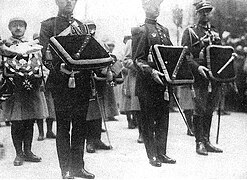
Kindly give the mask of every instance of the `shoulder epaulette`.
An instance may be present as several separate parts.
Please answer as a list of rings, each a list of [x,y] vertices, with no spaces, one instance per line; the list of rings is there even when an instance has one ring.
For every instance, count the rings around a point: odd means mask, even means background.
[[[132,36],[133,36],[145,31],[145,29],[144,25],[137,27],[133,27],[131,28],[131,32]]]
[[[54,20],[56,17],[52,17],[50,18],[49,18],[41,22],[42,23],[47,23]]]
[[[168,32],[168,28],[163,26],[164,25],[162,25],[158,23],[157,23],[161,28],[167,32]]]

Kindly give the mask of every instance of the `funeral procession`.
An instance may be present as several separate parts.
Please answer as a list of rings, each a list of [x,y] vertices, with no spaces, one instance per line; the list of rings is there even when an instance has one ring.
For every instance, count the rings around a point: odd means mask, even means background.
[[[31,0],[0,0],[0,179],[100,179],[105,180],[130,179],[247,179],[247,84],[247,0]]]

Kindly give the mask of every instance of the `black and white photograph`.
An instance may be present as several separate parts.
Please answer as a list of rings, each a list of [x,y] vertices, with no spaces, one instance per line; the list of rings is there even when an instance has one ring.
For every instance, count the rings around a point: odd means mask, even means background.
[[[178,179],[247,179],[247,8],[247,0],[0,0],[0,179],[97,179],[101,180]]]

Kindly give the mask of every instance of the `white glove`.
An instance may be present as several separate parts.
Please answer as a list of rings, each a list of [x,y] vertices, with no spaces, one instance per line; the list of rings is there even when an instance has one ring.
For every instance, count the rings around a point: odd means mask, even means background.
[[[151,75],[155,82],[157,82],[159,84],[164,85],[164,84],[160,78],[159,76],[164,76],[164,74],[154,69],[152,69],[152,71]]]
[[[206,76],[205,70],[207,72],[210,70],[204,66],[199,66],[198,69],[199,74],[205,78],[208,79],[207,74]]]

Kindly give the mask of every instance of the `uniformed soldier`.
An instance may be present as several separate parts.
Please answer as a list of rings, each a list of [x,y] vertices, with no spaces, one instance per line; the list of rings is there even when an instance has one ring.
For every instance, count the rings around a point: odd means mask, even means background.
[[[23,83],[24,82],[22,76],[15,73],[13,80],[15,86],[13,95],[3,103],[3,115],[4,119],[11,122],[11,133],[13,144],[15,148],[16,152],[16,157],[13,162],[14,166],[21,166],[24,161],[35,162],[40,162],[41,158],[33,154],[31,150],[33,137],[33,127],[35,119],[42,119],[46,118],[48,114],[47,111],[44,94],[40,89],[41,82],[41,78],[31,81],[27,81],[32,84],[31,88],[28,90],[24,88]],[[5,45],[11,48],[11,46],[18,45],[29,42],[25,35],[27,24],[23,18],[18,17],[10,19],[8,27],[11,32],[12,36],[5,42]],[[20,52],[16,58],[25,61],[23,57]],[[8,58],[14,58],[11,56]]]
[[[168,88],[164,85],[159,76],[164,76],[164,74],[156,70],[156,66],[152,59],[149,55],[149,50],[151,45],[160,44],[168,45],[172,45],[172,42],[170,40],[169,33],[168,29],[158,24],[156,19],[159,15],[160,9],[160,5],[163,0],[143,0],[142,4],[146,15],[145,24],[140,27],[136,28],[132,28],[132,52],[134,63],[138,71],[137,75],[136,86],[136,93],[139,99],[141,111],[141,115],[143,131],[143,137],[149,162],[152,166],[161,167],[161,163],[168,163],[173,164],[177,161],[166,156],[167,136],[168,132],[169,112],[169,101]]]
[[[53,124],[54,119],[55,121],[55,113],[54,102],[50,91],[46,90],[44,92],[46,100],[49,115],[46,119],[47,129],[46,138],[51,139],[55,139],[56,137],[52,130]],[[43,119],[36,121],[38,128],[39,134],[37,139],[38,141],[42,141],[45,139],[44,136]],[[45,67],[44,66],[42,67],[44,78],[44,82],[45,82],[49,73],[49,70]],[[39,42],[39,33],[34,33],[33,36],[33,40],[37,42]],[[44,86],[43,84],[42,86]]]
[[[18,52],[14,52],[10,49],[4,44],[6,42],[2,40],[0,36],[0,57],[2,60],[2,56],[7,56],[12,57],[18,54],[16,53]],[[5,153],[5,149],[3,148],[5,148],[3,143],[1,141],[0,144],[0,159],[3,159]],[[2,81],[2,77],[1,75],[0,81]]]
[[[210,44],[221,44],[221,39],[220,41],[219,35],[216,30],[210,23],[210,12],[212,11],[213,7],[209,1],[201,1],[195,4],[196,9],[196,13],[198,18],[198,22],[196,25],[188,27],[183,33],[182,44],[184,46],[189,46],[189,51],[192,55],[189,61],[195,80],[194,86],[196,95],[195,100],[195,108],[193,117],[193,121],[195,130],[196,148],[196,152],[201,155],[208,155],[208,152],[224,152],[220,149],[215,147],[211,144],[209,139],[210,135],[210,130],[213,112],[217,104],[217,100],[219,99],[219,94],[220,84],[214,81],[209,81],[207,74],[208,70],[205,49]]]
[[[75,34],[73,33],[88,34],[87,29],[85,25],[79,21],[73,18],[72,13],[77,2],[77,0],[55,0],[59,10],[58,15],[42,22],[40,33],[40,42],[44,47],[42,51],[44,62],[50,70],[50,73],[48,77],[46,87],[51,90],[54,100],[57,122],[57,132],[56,143],[59,162],[63,179],[72,179],[75,177],[79,177],[93,179],[95,176],[85,170],[83,156],[84,158],[84,152],[85,140],[87,133],[86,118],[90,94],[91,94],[90,81],[90,71],[80,71],[74,75],[76,87],[74,88],[69,88],[68,83],[70,75],[60,71],[61,61],[55,58],[52,59],[53,65],[49,64],[50,56],[49,49],[47,49],[49,40],[52,36],[57,36],[66,29],[72,30],[68,33]],[[72,27],[71,23],[76,23],[79,27]],[[70,134],[70,124],[72,124],[71,137]],[[57,66],[53,66],[55,61]],[[71,71],[68,68],[67,71]]]
[[[103,92],[103,88],[107,85],[105,80],[103,81],[98,81],[95,79],[91,81],[92,85],[94,80],[95,84],[96,87],[92,87],[97,91],[98,95],[98,97],[94,97],[90,98],[90,100],[87,115],[87,120],[88,132],[86,140],[86,151],[89,153],[95,153],[97,149],[107,150],[111,150],[111,146],[108,146],[102,142],[101,138],[102,122],[102,115],[100,109],[100,108],[104,109],[102,97]],[[91,35],[95,38],[96,28],[96,24],[92,21],[87,21],[83,23],[87,25],[87,26]],[[101,70],[95,70],[95,74],[100,73]]]
[[[114,48],[115,50],[115,42],[112,38],[106,37],[105,37],[101,40],[102,42],[102,44],[105,49],[110,55],[113,59],[114,65],[113,65],[109,68],[104,69],[106,70],[110,70],[110,72],[114,74],[112,84],[107,82],[103,89],[103,100],[106,119],[108,121],[119,121],[114,117],[116,116],[120,115],[119,114],[117,103],[116,95],[114,90],[114,86],[116,85],[114,80],[115,80],[116,73],[119,74],[120,70],[121,72],[122,65],[117,57],[113,53]],[[115,68],[116,72],[113,72],[114,70]]]

